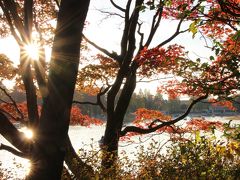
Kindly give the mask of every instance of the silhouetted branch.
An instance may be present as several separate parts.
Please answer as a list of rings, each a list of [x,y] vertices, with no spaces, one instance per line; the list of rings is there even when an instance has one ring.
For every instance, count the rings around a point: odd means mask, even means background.
[[[0,146],[0,150],[5,150],[17,156],[24,158],[28,158],[30,157],[26,154],[21,152],[10,146],[8,146],[4,144],[1,143]]]
[[[186,17],[187,19],[188,14],[186,13],[180,20],[178,24],[177,28],[174,34],[170,37],[158,45],[158,47],[161,47],[168,43],[172,40],[177,36],[180,34],[188,31],[188,29],[180,31],[181,26],[183,22],[185,19]],[[198,8],[201,3],[201,0],[197,5],[192,8],[191,11],[192,12]]]
[[[0,110],[0,134],[15,147],[20,151],[23,153],[28,154],[31,149],[30,148],[33,143],[32,140],[26,138],[24,134],[16,129],[16,128],[2,112]]]
[[[17,112],[20,116],[20,119],[24,119],[24,115],[23,114],[18,107],[16,102],[6,90],[7,89],[5,89],[1,87],[0,88],[4,93],[10,100],[12,103],[9,103],[5,102],[5,103],[13,105]],[[1,101],[3,101],[2,99]]]
[[[125,12],[125,9],[116,4],[113,0],[110,0],[110,1],[114,7],[123,12]]]
[[[107,19],[113,16],[117,16],[124,19],[124,16],[118,13],[106,11],[99,9],[101,10],[98,10],[100,13],[108,15],[104,18],[103,17],[103,21],[105,19]]]
[[[137,31],[140,37],[139,48],[139,50],[142,50],[144,46],[143,45],[144,33],[141,32],[141,27],[142,23],[138,23],[138,30]]]
[[[153,16],[151,28],[148,38],[144,46],[148,47],[150,44],[158,28],[161,21],[163,9],[164,4],[161,0],[159,3],[159,6],[154,16]]]
[[[166,126],[170,126],[185,118],[190,112],[194,105],[200,101],[207,98],[208,96],[208,94],[204,95],[206,96],[202,96],[198,98],[197,99],[192,101],[192,102],[189,106],[185,113],[177,118],[170,121],[165,121],[157,120],[157,119],[153,121],[154,123],[158,121],[162,123],[153,127],[151,125],[148,129],[147,127],[146,129],[134,126],[128,126],[123,129],[120,133],[120,136],[124,136],[125,135],[129,132],[133,132],[141,134],[146,134],[151,133],[161,128]]]
[[[71,102],[77,104],[82,104],[95,105],[100,106],[100,108],[104,111],[102,112],[106,112],[106,108],[103,104],[101,100],[101,96],[102,96],[109,90],[111,86],[109,86],[103,90],[103,86],[100,91],[97,95],[97,100],[96,102],[84,101],[77,101],[75,100]]]
[[[59,9],[60,5],[60,0],[54,0],[56,4],[58,7]]]
[[[90,40],[84,35],[83,36],[83,37],[86,41],[97,49],[113,59],[119,61],[119,56],[115,53],[111,53],[105,49],[99,46],[95,43]]]
[[[11,16],[5,5],[1,2],[3,1],[0,1],[0,7],[1,7],[3,11],[7,21],[10,28],[10,30],[13,36],[16,40],[19,45],[21,44],[21,40],[17,34],[14,28],[13,22],[12,21]]]

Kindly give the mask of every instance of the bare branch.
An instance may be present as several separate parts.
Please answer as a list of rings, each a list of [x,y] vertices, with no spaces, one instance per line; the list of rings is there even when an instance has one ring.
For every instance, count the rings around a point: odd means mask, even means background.
[[[9,104],[13,105],[17,112],[20,116],[20,119],[24,119],[24,116],[20,109],[18,107],[16,102],[6,90],[7,89],[5,89],[1,87],[0,88],[4,93],[10,100],[12,103]]]
[[[17,10],[17,3],[15,1],[11,0],[3,0],[4,4],[7,9],[9,9],[9,11],[12,17],[13,21],[13,23],[21,35],[22,40],[26,42],[26,38],[24,28],[24,24],[23,26],[22,20],[19,16]]]
[[[10,28],[10,30],[13,36],[19,45],[21,44],[21,40],[17,34],[14,28],[14,26],[12,22],[11,16],[9,12],[5,6],[3,4],[1,0],[0,2],[0,6],[2,9],[7,20],[8,24]]]
[[[75,104],[79,104],[92,105],[98,105],[98,103],[96,102],[84,101],[80,101],[74,100],[71,102]]]
[[[146,42],[144,46],[147,46],[147,48],[150,44],[158,28],[161,21],[163,9],[164,4],[161,0],[159,6],[159,7],[156,12],[154,16],[153,17],[151,28],[150,33]]]
[[[174,34],[170,37],[158,45],[158,47],[161,47],[168,43],[180,34],[188,31],[188,29],[181,31],[180,30],[183,20],[182,18],[179,22],[178,26]]]
[[[78,101],[74,100],[72,103],[78,104],[82,104],[95,105],[100,106],[100,108],[104,111],[102,112],[106,112],[107,109],[106,108],[103,104],[101,100],[101,96],[102,96],[109,90],[111,86],[109,86],[103,90],[103,86],[100,91],[97,95],[97,99],[96,102],[84,101]]]
[[[124,56],[123,57],[122,67],[126,69],[127,67],[131,62],[134,52],[136,48],[136,39],[135,35],[138,22],[140,10],[141,10],[141,7],[144,1],[145,0],[136,0],[134,9],[128,22],[128,25],[127,23],[124,30],[126,34],[125,33],[126,43],[127,43],[125,47],[127,51],[126,50],[125,54],[120,54]]]
[[[122,36],[121,43],[121,55],[119,56],[124,57],[127,51],[128,38],[129,24],[130,26],[129,16],[130,8],[132,0],[128,0],[126,7],[125,16],[125,24]]]
[[[17,156],[24,158],[29,158],[29,155],[26,154],[21,152],[10,146],[8,146],[4,144],[1,143],[0,146],[0,150],[5,150]]]
[[[103,111],[104,112],[106,112],[107,111],[105,106],[103,104],[101,100],[101,96],[102,96],[109,90],[111,86],[109,86],[103,90],[102,89],[104,88],[101,88],[100,94],[99,92],[97,95],[97,102]]]
[[[185,32],[189,30],[188,29],[180,31],[181,27],[182,24],[185,19],[188,15],[187,14],[187,12],[180,20],[178,24],[177,28],[174,34],[170,37],[158,45],[157,47],[161,47],[166,44],[170,42],[172,40],[177,36],[180,34]],[[196,7],[199,7],[201,3],[201,0],[197,5],[192,8],[191,11],[192,12],[198,8]]]
[[[97,49],[105,54],[111,58],[118,61],[119,63],[119,56],[115,53],[111,53],[105,49],[99,46],[95,43],[90,40],[84,35],[83,36],[83,37],[86,41]]]
[[[198,98],[197,99],[192,101],[192,102],[189,106],[185,113],[177,118],[170,121],[166,121],[164,122],[160,120],[155,120],[153,121],[154,123],[158,121],[162,123],[153,127],[150,126],[150,127],[146,129],[134,126],[128,126],[123,129],[120,133],[120,136],[124,136],[125,135],[129,132],[135,132],[141,134],[146,134],[154,132],[159,129],[166,126],[170,126],[185,118],[190,112],[194,105],[200,101],[206,99],[208,96],[208,94],[204,95],[206,96],[202,96]]]
[[[113,16],[117,16],[124,19],[124,16],[118,13],[101,10],[98,10],[100,13],[107,14],[107,17],[103,19],[105,19],[109,18]]]
[[[110,1],[114,7],[123,12],[127,11],[126,10],[118,5],[112,0],[110,0]]]
[[[0,110],[0,134],[15,147],[23,153],[27,154],[30,152],[32,144],[33,144],[32,140],[27,139],[24,135],[23,133],[19,132],[16,128],[2,112]]]
[[[139,50],[142,50],[144,46],[143,45],[144,33],[141,32],[141,27],[142,23],[138,23],[138,31],[137,31],[140,37],[139,48]]]

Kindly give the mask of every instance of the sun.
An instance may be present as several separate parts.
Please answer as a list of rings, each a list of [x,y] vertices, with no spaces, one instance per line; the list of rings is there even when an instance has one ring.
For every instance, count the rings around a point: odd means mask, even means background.
[[[39,58],[39,47],[35,44],[26,44],[28,45],[24,45],[26,46],[24,47],[26,55],[30,57],[30,58],[34,60],[38,60]]]
[[[34,135],[32,130],[26,127],[24,127],[19,130],[24,133],[25,137],[29,139],[32,139]]]

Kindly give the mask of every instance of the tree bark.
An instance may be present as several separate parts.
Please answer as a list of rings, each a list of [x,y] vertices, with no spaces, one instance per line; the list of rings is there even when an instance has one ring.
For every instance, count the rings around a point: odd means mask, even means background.
[[[133,93],[136,86],[136,73],[134,69],[131,73],[130,71],[126,81],[126,82],[123,88],[116,107],[114,113],[108,115],[107,123],[105,132],[103,145],[104,145],[102,162],[103,170],[108,170],[106,171],[109,175],[113,176],[115,175],[115,171],[114,166],[117,159],[118,151],[118,144],[123,123],[125,115],[131,99],[131,97]],[[107,175],[107,174],[104,174],[104,176]]]
[[[48,81],[48,94],[43,104],[40,120],[32,153],[32,170],[27,179],[35,180],[39,179],[50,180],[60,179],[62,173],[64,156],[67,150],[65,146],[69,124],[71,106],[76,80],[78,70],[80,46],[83,28],[90,0],[62,0],[60,6],[57,27],[53,45],[52,58],[50,64],[50,69]]]
[[[94,177],[94,171],[91,166],[88,165],[84,162],[81,159],[77,154],[74,149],[68,136],[66,143],[66,152],[65,159],[64,159],[66,164],[73,174],[74,174],[75,178],[80,179],[92,179],[90,178]]]

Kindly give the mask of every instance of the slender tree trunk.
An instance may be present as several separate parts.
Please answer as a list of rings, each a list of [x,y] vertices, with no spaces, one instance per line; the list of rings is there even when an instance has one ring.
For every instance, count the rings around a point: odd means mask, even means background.
[[[51,180],[60,179],[62,173],[64,156],[67,150],[65,144],[67,140],[67,134],[69,126],[70,113],[72,101],[76,80],[78,70],[80,46],[83,28],[90,0],[62,0],[60,7],[56,32],[53,47],[52,57],[50,65],[50,69],[48,81],[48,95],[44,101],[36,138],[32,153],[32,170],[28,178],[34,180],[40,179],[43,180]]]
[[[28,116],[30,126],[35,128],[37,126],[39,119],[37,103],[36,87],[34,85],[33,80],[33,76],[31,68],[31,63],[29,58],[28,58],[24,49],[25,48],[21,46],[20,49],[20,59],[21,73],[25,89],[27,102]]]
[[[136,77],[135,70],[128,75],[127,79],[117,103],[114,113],[108,115],[107,123],[104,137],[104,141],[103,144],[104,144],[102,164],[104,170],[110,169],[106,171],[110,176],[114,176],[115,175],[115,171],[114,166],[117,159],[118,153],[118,146],[120,135],[120,131],[121,131],[124,120],[125,115],[133,93],[136,85]]]

